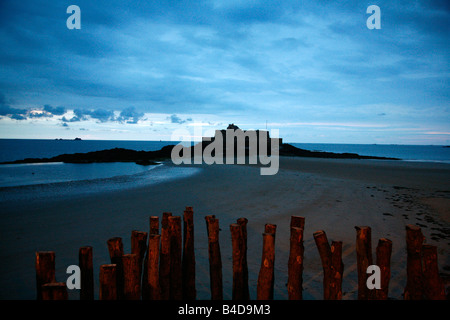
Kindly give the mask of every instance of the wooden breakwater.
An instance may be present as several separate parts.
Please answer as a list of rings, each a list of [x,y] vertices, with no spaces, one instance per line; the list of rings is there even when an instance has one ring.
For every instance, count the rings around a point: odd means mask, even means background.
[[[99,276],[99,300],[196,300],[196,267],[194,243],[194,213],[192,207],[186,207],[183,216],[175,216],[168,212],[163,212],[161,222],[158,216],[150,216],[149,232],[133,230],[131,236],[131,253],[125,253],[121,237],[110,238],[106,242],[110,258],[107,263],[100,265]],[[407,276],[403,299],[412,300],[443,300],[447,298],[443,281],[439,275],[436,246],[424,244],[425,239],[420,228],[414,225],[406,225],[406,236]],[[388,298],[391,267],[392,240],[384,238],[379,239],[375,251],[375,261],[373,257],[371,233],[371,228],[367,226],[356,226],[356,261],[358,276],[358,300],[384,300]],[[342,241],[333,241],[329,243],[325,230],[317,230],[313,235],[323,268],[323,300],[341,300],[344,266],[342,260]],[[232,243],[232,291],[231,296],[233,300],[250,300],[249,287],[247,253],[247,218],[240,218],[229,226]],[[287,292],[289,300],[299,300],[303,299],[304,245],[304,235],[305,217],[291,216],[290,228]],[[55,251],[39,251],[35,255],[36,278],[36,291],[38,300],[68,300],[68,290],[65,282],[58,282],[55,278]],[[257,280],[257,300],[273,300],[275,276],[274,272],[276,224],[265,224],[262,236],[263,243],[260,269]],[[211,300],[223,300],[222,257],[219,242],[219,219],[209,214],[205,219],[208,238],[208,252]],[[94,300],[93,247],[86,246],[79,249],[80,300]],[[380,275],[379,279],[380,289],[367,287],[371,273],[366,272],[374,265],[379,268]]]

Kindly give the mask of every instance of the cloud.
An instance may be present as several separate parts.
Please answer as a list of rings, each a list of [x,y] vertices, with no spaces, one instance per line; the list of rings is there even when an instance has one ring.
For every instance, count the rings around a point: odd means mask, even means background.
[[[134,107],[128,107],[120,112],[119,116],[115,118],[114,111],[108,110],[102,108],[94,109],[85,109],[77,108],[73,110],[74,116],[69,119],[63,116],[61,120],[66,123],[69,122],[76,122],[85,121],[91,119],[95,119],[102,123],[108,122],[112,122],[116,121],[120,123],[124,123],[135,124],[144,117],[144,113],[136,111]]]
[[[27,111],[26,109],[22,109],[10,107],[7,103],[6,99],[4,95],[0,93],[0,116],[6,116],[16,120],[25,120]]]
[[[96,109],[91,111],[90,114],[91,118],[93,118],[98,120],[101,122],[106,122],[112,120],[114,120],[114,112],[109,110],[107,110],[100,108],[101,109]]]
[[[57,107],[53,107],[49,105],[44,105],[43,110],[48,113],[55,115],[62,115],[66,113],[66,109],[65,108],[61,106]]]
[[[14,114],[10,116],[11,119],[18,120],[24,120],[28,119],[24,116],[20,114]]]
[[[27,114],[28,117],[31,118],[48,118],[53,117],[53,115],[49,113],[45,112],[41,112],[40,110],[29,110]]]
[[[13,108],[8,105],[0,105],[0,115],[3,116],[10,116],[20,115],[24,116],[27,112],[27,111],[28,110],[24,109]]]
[[[26,109],[20,108],[14,108],[7,104],[5,96],[2,94],[0,94],[0,116],[6,116],[12,119],[17,120],[25,120],[28,118],[44,118],[53,117],[53,115],[62,115],[66,113],[66,109],[61,106],[55,108],[49,105],[46,105],[42,108],[30,108]]]
[[[67,119],[64,115],[61,120],[64,122],[77,122],[81,121],[80,118],[76,117],[78,116],[74,116],[70,119]]]
[[[192,121],[192,118],[188,118],[184,120],[183,120],[175,114],[174,114],[167,118],[168,119],[172,122],[170,123],[181,124],[182,124],[186,122]]]
[[[131,107],[127,108],[122,111],[116,121],[129,123],[131,124],[135,124],[141,119],[144,117],[144,113],[138,112],[136,111],[134,107]]]
[[[75,120],[73,117],[71,120],[72,122],[84,120],[88,120],[89,117],[95,119],[99,120],[101,122],[105,122],[114,120],[114,112],[112,111],[99,108],[100,109],[95,109],[91,110],[87,109],[74,109],[73,111],[75,115]]]

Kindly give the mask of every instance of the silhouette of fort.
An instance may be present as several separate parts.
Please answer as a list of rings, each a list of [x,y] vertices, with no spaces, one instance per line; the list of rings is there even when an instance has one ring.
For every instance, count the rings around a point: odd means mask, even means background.
[[[271,138],[269,132],[266,130],[243,130],[233,123],[228,125],[227,129],[216,130],[214,137],[203,137],[201,142],[203,150],[208,145],[212,143],[217,139],[222,139],[224,156],[226,155],[227,141],[231,136],[231,134],[235,141],[231,142],[234,147],[234,156],[238,155],[238,150],[244,152],[245,156],[249,156],[251,148],[256,148],[256,153],[253,149],[253,155],[259,155],[261,152],[260,148],[262,143],[261,139],[266,139],[267,150],[261,154],[266,155],[271,155],[271,151],[272,143],[276,143],[275,139],[278,140],[278,147],[282,146],[282,138]],[[239,149],[244,148],[244,151]],[[244,144],[241,142],[244,141]]]

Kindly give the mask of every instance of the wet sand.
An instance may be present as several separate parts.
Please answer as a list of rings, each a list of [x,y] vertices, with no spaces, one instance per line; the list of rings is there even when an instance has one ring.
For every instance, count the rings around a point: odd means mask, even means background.
[[[292,214],[306,217],[304,236],[305,257],[304,272],[304,299],[322,299],[322,267],[312,234],[318,230],[325,230],[329,240],[343,240],[343,260],[344,266],[343,299],[357,299],[357,278],[355,244],[356,232],[354,227],[366,225],[372,227],[372,247],[374,251],[379,238],[385,237],[393,241],[392,270],[389,297],[401,299],[406,280],[405,224],[415,224],[421,227],[427,243],[437,245],[440,272],[450,274],[450,227],[448,214],[450,197],[450,164],[393,161],[280,158],[280,172],[273,176],[260,176],[260,169],[252,166],[224,165],[202,166],[201,172],[191,177],[160,184],[119,191],[112,191],[42,200],[38,198],[18,203],[0,200],[0,257],[3,262],[0,268],[1,299],[35,299],[34,252],[40,250],[52,250],[56,252],[57,281],[66,281],[66,266],[78,263],[78,248],[87,245],[93,246],[95,289],[98,297],[98,271],[101,264],[110,263],[106,242],[111,237],[123,237],[125,253],[130,251],[131,230],[148,231],[150,215],[162,216],[162,212],[168,211],[181,216],[186,206],[194,206],[197,299],[209,299],[209,271],[205,215],[214,214],[219,220],[221,229],[220,238],[223,268],[224,298],[231,299],[232,273],[230,225],[242,216],[248,218],[248,254],[250,297],[256,299],[256,283],[261,262],[262,234],[266,223],[277,224],[274,299],[287,299],[287,265],[289,250],[289,221]],[[70,292],[70,298],[78,298],[78,292]]]

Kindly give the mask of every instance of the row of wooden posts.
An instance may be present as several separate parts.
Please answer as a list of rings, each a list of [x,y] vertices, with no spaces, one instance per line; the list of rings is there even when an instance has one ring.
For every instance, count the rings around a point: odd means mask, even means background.
[[[159,233],[159,217],[155,216],[150,217],[150,232],[132,231],[131,242],[131,253],[125,254],[121,237],[110,238],[107,242],[111,263],[100,265],[99,283],[99,300],[123,299],[128,300],[196,300],[194,233],[193,208],[187,206],[183,216],[183,239],[181,217],[164,211],[161,221],[161,233]],[[445,299],[445,288],[438,271],[437,254],[437,247],[423,243],[425,239],[419,227],[407,224],[406,229],[407,257],[407,281],[404,293],[404,299]],[[356,244],[358,283],[358,300],[388,299],[392,243],[389,239],[381,238],[376,248],[376,265],[381,269],[381,289],[369,289],[366,283],[368,278],[367,267],[373,264],[372,255],[371,228],[366,226],[356,226]],[[342,260],[342,241],[334,241],[329,244],[325,231],[321,230],[313,234],[320,256],[323,268],[323,300],[340,300],[342,296],[342,285],[344,266]],[[250,300],[248,281],[247,250],[247,218],[239,218],[236,223],[230,225],[232,244],[232,267],[233,271],[232,300]],[[290,251],[288,263],[288,276],[287,290],[289,300],[302,300],[304,245],[303,244],[305,217],[292,216],[290,223]],[[36,283],[38,300],[68,299],[66,283],[55,281],[55,251],[36,252]],[[263,236],[263,247],[261,265],[257,282],[257,300],[272,300],[274,291],[274,272],[276,224],[266,224]],[[222,263],[219,242],[219,221],[213,214],[205,217],[207,227],[211,300],[223,300]],[[94,300],[94,284],[92,247],[86,246],[79,249],[79,265],[81,273],[80,300]]]

